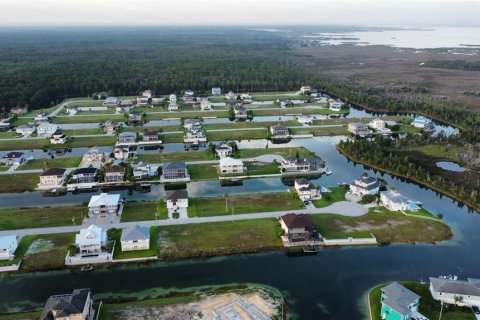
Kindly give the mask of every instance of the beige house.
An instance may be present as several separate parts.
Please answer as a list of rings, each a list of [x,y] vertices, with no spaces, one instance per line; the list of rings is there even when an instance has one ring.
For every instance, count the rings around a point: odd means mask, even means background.
[[[220,166],[220,172],[223,174],[228,174],[243,173],[244,171],[244,166],[242,160],[229,157],[225,157],[220,159],[220,163],[219,168]]]
[[[123,182],[125,173],[125,168],[121,166],[115,165],[113,165],[109,167],[105,167],[104,181],[107,183]]]
[[[121,241],[121,247],[122,251],[148,250],[150,247],[150,231],[148,227],[144,227],[136,225],[122,230]]]
[[[66,169],[60,168],[52,168],[43,172],[40,176],[40,187],[57,187],[62,186],[66,177]]]
[[[54,295],[49,297],[45,305],[39,320],[93,320],[94,316],[93,303],[90,292],[90,289],[76,289],[70,294]]]
[[[297,214],[291,213],[280,217],[280,225],[289,241],[303,241],[315,239],[318,239],[319,235],[316,229],[315,223],[311,217],[307,214]]]

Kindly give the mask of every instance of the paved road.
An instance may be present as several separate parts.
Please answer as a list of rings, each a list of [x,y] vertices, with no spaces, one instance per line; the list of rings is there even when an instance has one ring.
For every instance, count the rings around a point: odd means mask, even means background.
[[[360,216],[365,214],[369,211],[365,206],[355,203],[344,201],[339,201],[327,207],[323,208],[281,211],[258,213],[254,213],[235,215],[205,217],[184,219],[154,220],[133,222],[113,223],[104,226],[110,228],[124,228],[129,226],[138,225],[150,227],[151,226],[160,226],[179,225],[197,223],[207,223],[227,221],[234,221],[267,218],[274,218],[279,217],[288,213],[295,213],[322,214],[329,213],[338,214],[346,216]],[[61,227],[40,228],[0,231],[0,236],[9,235],[16,235],[21,237],[27,235],[77,232],[86,226],[65,226]]]

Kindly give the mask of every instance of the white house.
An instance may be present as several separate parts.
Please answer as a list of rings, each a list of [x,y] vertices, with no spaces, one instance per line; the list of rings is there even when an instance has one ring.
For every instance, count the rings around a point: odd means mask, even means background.
[[[237,98],[236,94],[232,91],[230,91],[225,95],[227,96],[225,96],[227,100],[236,100],[236,96]]]
[[[136,102],[137,106],[141,107],[144,106],[148,106],[149,102],[149,98],[144,96],[140,96],[136,98]]]
[[[294,186],[297,193],[299,197],[302,201],[308,201],[318,197],[318,188],[307,180],[303,178],[299,179],[295,179]]]
[[[90,225],[87,229],[81,229],[79,234],[76,235],[75,243],[79,250],[80,257],[98,256],[102,251],[102,247],[106,245],[107,239],[107,235],[106,231],[99,227],[94,225]]]
[[[121,241],[121,250],[124,251],[147,250],[150,248],[150,229],[147,227],[137,225],[126,228],[122,230]]]
[[[377,118],[376,118],[372,120],[368,124],[370,128],[377,130],[384,130],[386,126],[386,122],[384,120]]]
[[[327,165],[320,157],[304,158],[289,157],[281,160],[281,168],[282,172],[298,172],[319,171],[327,171]]]
[[[201,110],[206,111],[213,109],[211,108],[211,104],[209,100],[207,99],[209,98],[202,98],[200,102],[200,104]]]
[[[140,162],[132,166],[133,171],[133,175],[135,179],[141,179],[145,177],[152,177],[157,175],[158,173],[158,165],[152,165],[146,162],[142,161],[140,161]]]
[[[369,177],[368,175],[364,175],[358,179],[354,180],[350,185],[350,189],[352,193],[358,195],[358,196],[373,195],[377,194],[379,190],[380,184],[377,178]]]
[[[132,144],[136,143],[137,133],[135,132],[123,132],[119,134],[118,144]]]
[[[113,194],[101,193],[100,195],[96,195],[92,196],[89,202],[88,207],[88,213],[91,217],[91,215],[118,214],[121,205],[120,194]]]
[[[27,162],[27,158],[25,154],[21,152],[12,151],[3,156],[0,160],[0,164],[2,164],[8,166],[18,166],[26,163]]]
[[[212,87],[211,92],[213,96],[220,96],[222,92],[220,87]]]
[[[207,138],[204,131],[200,128],[192,128],[186,130],[184,136],[184,142],[187,143],[199,143],[206,142]]]
[[[243,173],[244,171],[244,166],[242,160],[229,157],[224,157],[226,158],[221,158],[220,161],[219,168],[220,166],[220,171],[222,174],[226,174]]]
[[[26,135],[28,134],[29,135],[35,132],[36,131],[36,127],[34,126],[27,125],[23,125],[21,126],[17,126],[15,130],[17,134]]]
[[[169,97],[169,101],[168,110],[171,111],[178,111],[177,98],[175,94],[171,94]]]
[[[49,122],[49,118],[47,114],[45,113],[39,113],[41,114],[37,114],[34,118],[34,122],[35,124],[39,124],[48,123]]]
[[[300,90],[299,90],[302,94],[306,94],[311,92],[312,90],[311,86],[301,86]]]
[[[38,125],[37,130],[38,135],[51,135],[55,133],[59,128],[56,124],[45,123],[41,123],[43,124]]]
[[[117,165],[113,165],[111,166],[105,167],[104,180],[107,183],[116,183],[123,182],[125,174],[125,168],[122,166]]]
[[[356,135],[364,136],[369,134],[370,132],[369,127],[367,124],[363,123],[349,123],[348,126],[348,131]]]
[[[51,187],[53,188],[62,186],[66,177],[66,169],[60,168],[50,168],[42,173],[40,176],[40,187]]]
[[[411,124],[413,126],[417,128],[423,129],[425,131],[430,131],[434,130],[434,126],[432,121],[429,119],[423,116],[417,116]]]
[[[172,103],[177,103],[177,98],[175,94],[170,94],[169,98],[169,102]]]
[[[188,194],[187,190],[183,189],[184,190],[177,190],[167,191],[165,196],[165,200],[167,208],[175,211],[179,208],[187,208],[188,206]]]
[[[121,102],[118,97],[107,97],[103,103],[103,105],[108,106],[116,106],[121,103]]]
[[[469,278],[465,281],[441,277],[438,278],[430,277],[430,291],[434,299],[447,304],[457,304],[463,306],[480,306],[480,279]]]
[[[0,260],[13,260],[15,257],[14,253],[17,248],[18,245],[17,236],[13,235],[10,235],[6,236],[0,236]]]
[[[219,158],[224,158],[232,155],[232,148],[228,143],[224,142],[220,142],[215,148],[215,150]]]
[[[94,167],[84,167],[86,168],[81,168],[75,169],[75,170],[72,177],[78,182],[76,183],[91,183],[95,182],[95,180],[98,174],[98,169]]]
[[[251,94],[247,92],[248,93],[242,93],[240,96],[240,97],[243,102],[249,104],[247,103],[251,103],[253,102],[253,98]]]
[[[141,93],[140,94],[142,97],[146,97],[148,99],[152,98],[152,91],[150,90],[145,90]]]
[[[195,118],[188,118],[190,119],[185,119],[183,125],[184,129],[189,129],[201,127],[202,123],[201,119]]]
[[[344,105],[342,101],[338,100],[337,101],[330,99],[328,102],[330,110],[338,112],[341,111],[341,110],[343,106]]]
[[[64,144],[67,142],[67,138],[65,134],[60,130],[58,130],[54,133],[53,133],[50,139],[50,143],[53,144]]]
[[[419,208],[416,205],[406,197],[401,194],[395,189],[390,189],[392,190],[384,191],[380,192],[380,199],[386,208],[392,211],[416,210]]]

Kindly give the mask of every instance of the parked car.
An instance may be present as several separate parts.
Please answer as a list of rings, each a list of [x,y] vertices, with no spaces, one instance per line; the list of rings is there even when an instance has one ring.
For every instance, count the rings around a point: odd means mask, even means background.
[[[475,306],[472,306],[472,311],[475,313],[473,314],[480,315],[480,311],[479,307]]]

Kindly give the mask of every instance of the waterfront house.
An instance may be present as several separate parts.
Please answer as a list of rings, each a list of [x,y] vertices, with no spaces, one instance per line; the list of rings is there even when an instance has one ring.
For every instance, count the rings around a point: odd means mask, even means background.
[[[282,228],[287,239],[291,242],[306,241],[320,238],[314,222],[310,215],[306,214],[298,214],[290,213],[280,217],[280,224]]]
[[[386,122],[383,120],[378,118],[374,118],[376,119],[371,120],[368,125],[371,128],[377,130],[384,130],[386,127]]]
[[[207,99],[209,98],[202,98],[200,102],[200,106],[202,111],[208,111],[212,109],[211,106],[211,104],[209,100]]]
[[[242,93],[240,96],[241,99],[243,103],[249,104],[253,102],[253,98],[251,94],[247,92],[248,93]]]
[[[211,92],[212,95],[215,96],[219,96],[223,93],[222,92],[220,87],[212,87]]]
[[[15,256],[14,254],[17,248],[18,244],[17,236],[13,235],[8,235],[6,236],[0,236],[0,260],[12,260],[16,257]]]
[[[185,104],[194,104],[194,91],[190,89],[187,89],[184,93],[184,97],[183,95],[182,99]]]
[[[143,124],[143,115],[141,112],[137,111],[133,111],[128,114],[128,123],[131,125],[139,125]]]
[[[119,124],[117,122],[108,120],[104,122],[103,127],[103,131],[106,133],[114,133],[119,126]]]
[[[0,160],[0,164],[2,164],[6,166],[18,166],[26,163],[27,159],[26,155],[22,152],[20,152],[12,151],[3,156]]]
[[[435,128],[433,122],[429,119],[423,116],[419,116],[415,118],[413,122],[411,122],[411,126],[413,126],[417,128],[419,128],[425,131],[431,131],[435,130]]]
[[[111,107],[115,107],[122,103],[121,102],[118,97],[107,97],[103,103],[104,106]]]
[[[300,90],[299,91],[303,94],[309,94],[312,90],[311,86],[301,86]]]
[[[38,126],[36,130],[37,130],[38,135],[44,135],[48,136],[53,134],[59,129],[58,125],[54,124],[47,123],[43,123],[39,125]]]
[[[406,197],[401,194],[395,189],[390,189],[392,190],[384,191],[380,192],[380,199],[386,208],[392,211],[416,210],[418,210],[417,205]]]
[[[243,173],[244,171],[244,166],[242,160],[229,157],[225,157],[220,159],[219,164],[220,172],[223,174],[234,174]]]
[[[197,128],[201,127],[202,123],[201,119],[197,118],[190,118],[184,120],[183,125],[184,129],[188,130],[189,129]]]
[[[285,159],[282,159],[281,164],[281,168],[282,172],[298,172],[319,171],[326,171],[326,164],[320,157],[305,158],[289,157]]]
[[[175,94],[171,94],[169,97],[169,101],[168,110],[171,111],[178,111],[177,98]]]
[[[235,101],[237,97],[237,95],[232,91],[230,91],[226,94],[225,98],[230,101]]]
[[[75,169],[72,178],[76,180],[77,183],[91,183],[95,182],[95,180],[98,174],[98,169],[93,167],[88,167],[84,168],[81,168]]]
[[[434,299],[447,304],[454,304],[462,306],[480,306],[480,279],[468,278],[466,281],[462,280],[457,280],[455,276],[454,278],[448,277],[437,277],[439,278],[430,277],[430,291]]]
[[[238,104],[236,106],[235,104],[234,111],[235,119],[236,119],[240,120],[245,119],[248,117],[247,112],[247,110],[242,106]]]
[[[5,132],[10,130],[11,128],[11,123],[10,125],[11,118],[3,118],[1,119],[0,120],[0,132]]]
[[[157,175],[158,173],[158,165],[152,165],[146,162],[142,161],[139,162],[139,163],[132,166],[133,173],[134,179],[141,179],[145,177],[153,177]]]
[[[95,147],[91,147],[85,154],[82,159],[82,163],[85,165],[87,163],[91,164],[95,164],[95,166],[99,166],[105,159],[105,154]]]
[[[66,177],[66,169],[60,168],[50,168],[42,173],[41,175],[40,173],[40,187],[58,187],[62,186]]]
[[[107,92],[101,92],[97,94],[97,99],[99,100],[103,100],[107,98],[108,94]]]
[[[190,178],[186,165],[184,162],[168,162],[163,164],[163,166],[161,180],[168,182],[174,182],[178,180],[182,181],[189,180]]]
[[[135,132],[123,132],[119,134],[118,144],[132,144],[136,143],[137,133]]]
[[[67,138],[65,134],[59,129],[57,131],[53,133],[50,139],[50,143],[53,144],[64,144],[67,142]]]
[[[192,128],[186,130],[184,136],[184,142],[187,143],[199,143],[206,142],[207,138],[205,132],[200,128]]]
[[[129,106],[131,105],[118,104],[115,108],[116,113],[122,113],[129,112],[131,107]]]
[[[367,124],[363,123],[349,123],[348,126],[348,131],[356,135],[363,136],[370,134],[369,126]]]
[[[149,102],[149,99],[151,98],[144,96],[140,96],[136,98],[136,104],[139,108],[140,107],[148,106]]]
[[[49,118],[47,113],[39,113],[41,114],[37,114],[34,118],[34,124],[38,125],[41,124],[47,123],[49,122]]]
[[[123,182],[125,174],[125,168],[122,166],[117,165],[113,165],[111,166],[105,167],[104,172],[104,182],[109,183],[114,183]]]
[[[224,158],[232,155],[232,148],[228,143],[224,142],[221,142],[215,146],[215,151],[219,157],[220,158]]]
[[[90,289],[76,289],[70,294],[63,294],[50,296],[46,303],[40,316],[39,320],[93,320],[94,317],[93,302],[91,298]]]
[[[338,100],[329,99],[328,102],[329,108],[331,111],[340,112],[344,104],[342,101]]]
[[[142,138],[144,142],[152,142],[159,141],[158,131],[152,130],[154,131],[150,131],[143,133],[143,137]]]
[[[424,319],[429,320],[418,312],[420,296],[401,285],[397,282],[394,282],[382,288],[381,297],[381,313],[380,315],[383,320]]]
[[[295,179],[294,184],[295,191],[296,191],[299,197],[302,201],[309,201],[318,197],[318,188],[307,180],[303,178],[299,179]]]
[[[100,193],[102,194],[92,196],[89,202],[88,207],[88,212],[89,216],[97,215],[114,214],[118,214],[121,205],[120,194],[114,194]]]
[[[297,121],[302,124],[311,124],[313,122],[314,118],[312,116],[306,115],[302,115],[297,118]]]
[[[379,192],[380,184],[378,180],[378,179],[371,177],[367,175],[363,175],[358,179],[354,180],[350,185],[350,189],[352,193],[362,197],[362,196],[369,195],[374,195],[378,193]]]
[[[129,227],[122,230],[121,241],[121,250],[124,251],[149,250],[150,246],[150,229],[147,227],[137,225]]]
[[[117,160],[127,160],[131,158],[134,158],[135,153],[136,155],[135,151],[132,150],[132,153],[129,146],[117,146],[115,147],[114,148],[114,158]]]
[[[15,130],[17,134],[26,135],[30,135],[36,132],[36,127],[31,125],[22,125],[17,127],[16,126]]]
[[[27,113],[28,111],[26,107],[24,108],[20,107],[16,106],[18,107],[14,107],[10,109],[10,113],[14,114],[15,115],[22,115]]]
[[[270,127],[270,132],[272,136],[272,139],[287,139],[291,138],[288,128],[285,126],[283,126],[278,124]]]
[[[153,95],[152,90],[145,90],[139,94],[141,95],[139,96],[147,98],[148,99],[152,98]]]
[[[102,247],[104,247],[107,241],[107,234],[105,230],[95,225],[90,225],[88,228],[80,230],[76,237],[75,243],[79,250],[80,257],[84,257],[97,256],[102,253]]]
[[[188,202],[188,193],[186,189],[182,189],[184,190],[176,190],[166,191],[165,200],[165,204],[166,202],[167,209],[172,209],[170,210],[176,211],[180,208],[188,208],[189,203]]]

